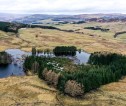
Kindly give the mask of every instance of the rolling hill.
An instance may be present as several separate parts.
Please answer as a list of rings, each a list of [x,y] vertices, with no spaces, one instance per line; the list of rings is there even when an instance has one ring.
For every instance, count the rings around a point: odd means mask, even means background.
[[[14,14],[4,13],[0,13],[0,21],[9,22],[10,22],[18,18],[21,18],[27,16],[26,14]]]
[[[109,22],[122,21],[126,21],[126,14],[87,14],[71,15],[55,15],[39,14],[32,14],[34,15],[29,15],[25,17],[19,18],[14,19],[13,21],[22,23],[29,24],[41,21],[42,20],[47,20],[51,19],[53,21],[57,21],[55,22],[60,21],[70,22],[77,21],[88,21],[103,22]]]

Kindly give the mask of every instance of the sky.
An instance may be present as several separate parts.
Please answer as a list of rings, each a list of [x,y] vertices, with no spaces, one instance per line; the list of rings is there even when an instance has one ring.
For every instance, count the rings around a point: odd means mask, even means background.
[[[126,0],[0,0],[0,13],[8,13],[25,14],[82,14],[89,13],[87,14],[98,13],[126,13]]]

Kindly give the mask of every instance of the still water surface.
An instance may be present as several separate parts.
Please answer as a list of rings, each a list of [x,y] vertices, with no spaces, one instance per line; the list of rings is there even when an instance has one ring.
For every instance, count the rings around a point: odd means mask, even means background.
[[[19,49],[10,49],[6,50],[7,53],[11,55],[13,60],[12,64],[10,64],[6,66],[1,66],[0,64],[0,78],[4,78],[12,75],[17,76],[21,76],[25,75],[24,71],[23,70],[23,63],[25,59],[25,57],[31,55],[31,53],[29,52],[22,51]],[[74,61],[75,64],[86,64],[88,61],[90,56],[91,55],[83,51],[81,53],[77,52],[76,55],[77,56],[71,57],[72,56],[68,56],[66,57]],[[39,56],[47,56],[47,54],[41,53],[40,52]],[[56,55],[51,54],[52,57]]]

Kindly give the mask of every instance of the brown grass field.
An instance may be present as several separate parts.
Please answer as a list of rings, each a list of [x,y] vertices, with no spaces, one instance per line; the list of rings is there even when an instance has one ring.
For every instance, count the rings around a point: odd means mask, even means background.
[[[49,86],[42,80],[38,79],[38,77],[36,76],[25,76],[23,77],[12,77],[0,79],[0,105],[3,106],[126,106],[126,78],[117,82],[102,86],[98,90],[89,92],[81,98],[72,98],[66,95],[61,94],[55,89]],[[18,48],[26,51],[30,51],[33,46],[35,46],[40,49],[51,49],[51,50],[56,46],[65,45],[69,46],[72,45],[77,46],[78,49],[82,49],[88,52],[102,51],[106,51],[119,53],[126,54],[126,38],[125,34],[123,34],[117,38],[115,40],[113,37],[114,31],[118,31],[120,29],[121,31],[125,30],[125,26],[124,28],[125,23],[115,23],[117,24],[111,23],[108,27],[110,27],[111,31],[107,33],[97,31],[81,30],[83,29],[83,25],[80,26],[68,24],[69,25],[56,26],[61,28],[62,29],[69,29],[74,28],[75,30],[81,27],[81,28],[80,32],[84,31],[84,34],[80,34],[76,33],[76,31],[71,33],[62,31],[45,29],[36,28],[32,29],[33,28],[25,29],[20,29],[18,34],[20,38],[17,38],[15,34],[11,33],[7,33],[0,31],[0,51],[2,51],[11,48]],[[101,26],[107,27],[107,24],[102,22]],[[97,24],[96,23],[92,23],[92,25],[96,26]],[[96,36],[90,36],[90,34],[94,34]],[[85,25],[89,26],[88,24]]]
[[[49,86],[42,80],[38,79],[38,77],[36,76],[26,76],[22,77],[12,77],[0,79],[0,105],[3,106],[126,106],[126,83],[126,78],[123,79],[118,82],[109,84],[101,87],[101,88],[96,91],[92,91],[81,98],[73,98],[66,95],[60,94],[59,93],[57,90]]]
[[[1,41],[0,50],[4,50],[10,48],[18,48],[26,51],[30,51],[33,46],[35,46],[40,49],[52,49],[56,46],[60,46],[62,45],[69,46],[73,45],[77,47],[78,49],[82,49],[90,53],[92,52],[101,51],[106,51],[119,53],[126,54],[126,43],[123,41],[119,39],[101,37],[97,36],[92,36],[94,37],[84,34],[78,34],[74,32],[67,32],[55,30],[44,29],[36,28],[33,29],[31,28],[27,29],[20,29],[19,32],[19,38],[15,37],[15,35],[8,33],[0,32],[0,41]],[[3,34],[1,34],[1,33],[5,33]]]

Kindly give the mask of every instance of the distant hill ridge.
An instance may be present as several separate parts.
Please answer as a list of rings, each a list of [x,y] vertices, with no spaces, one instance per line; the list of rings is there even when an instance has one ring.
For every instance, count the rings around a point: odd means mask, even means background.
[[[66,21],[70,22],[75,21],[89,21],[104,22],[109,22],[122,21],[126,21],[126,14],[88,14],[72,15],[54,15],[38,14],[32,14],[34,15],[30,15],[22,18],[19,18],[13,21],[20,22],[27,23],[27,24],[36,22],[41,20],[52,19],[54,21]]]
[[[66,21],[70,22],[75,21],[89,21],[104,22],[110,22],[121,21],[125,22],[124,21],[126,22],[126,14],[118,14],[120,13],[116,14],[117,13],[109,14],[86,14],[70,15],[56,15],[40,14],[12,14],[0,13],[0,21],[13,22],[18,22],[22,23],[29,24],[42,20],[51,19],[55,21]]]

